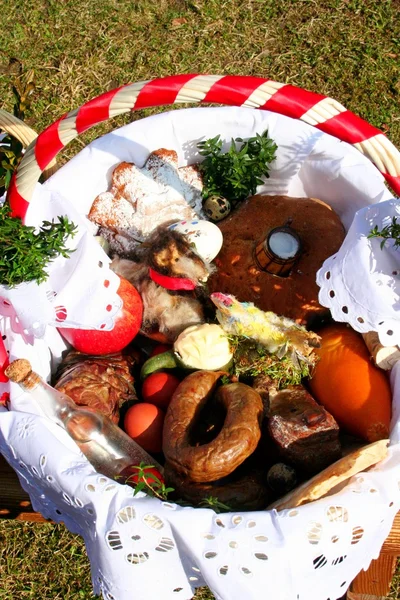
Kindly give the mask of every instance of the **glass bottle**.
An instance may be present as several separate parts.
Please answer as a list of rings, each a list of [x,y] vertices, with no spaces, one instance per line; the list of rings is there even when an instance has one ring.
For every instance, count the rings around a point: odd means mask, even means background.
[[[106,416],[88,407],[77,406],[70,397],[60,392],[49,385],[36,373],[32,369],[28,360],[18,358],[7,367],[6,374],[11,381],[18,383],[23,390],[27,391],[48,417],[66,430],[92,465],[98,472],[111,478],[121,477],[121,482],[124,483],[124,474],[130,472],[130,466],[143,464],[155,466],[161,475],[163,470],[160,464],[156,461],[120,428]]]

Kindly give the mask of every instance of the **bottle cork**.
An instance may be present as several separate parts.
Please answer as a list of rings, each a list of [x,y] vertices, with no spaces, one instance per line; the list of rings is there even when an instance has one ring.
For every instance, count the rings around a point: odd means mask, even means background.
[[[18,383],[22,382],[26,377],[32,370],[32,368],[29,361],[25,359],[16,359],[6,368],[5,373],[8,378],[12,381]]]
[[[380,343],[378,333],[373,331],[362,335],[366,345],[376,366],[384,370],[390,370],[396,362],[400,360],[400,348],[397,346],[390,347],[384,346]]]
[[[25,359],[15,359],[5,370],[5,375],[13,382],[17,383],[27,390],[32,389],[39,383],[40,379],[39,375],[32,371],[32,367],[29,361]]]

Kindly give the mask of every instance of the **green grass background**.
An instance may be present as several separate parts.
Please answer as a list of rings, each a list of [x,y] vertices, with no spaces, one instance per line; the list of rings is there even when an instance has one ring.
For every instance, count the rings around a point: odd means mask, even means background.
[[[20,60],[25,71],[34,69],[36,86],[26,120],[38,132],[66,112],[77,107],[88,99],[122,84],[172,74],[195,72],[218,74],[246,74],[260,76],[299,86],[333,97],[387,134],[394,144],[400,147],[400,0],[157,0],[126,1],[102,0],[0,0],[0,107],[12,112],[14,101],[11,88],[12,70],[9,66],[11,59]],[[2,521],[0,525],[0,600],[44,599],[85,600],[92,597],[88,560],[81,539],[70,534],[64,527],[50,524],[39,525]],[[96,128],[72,143],[58,160],[63,162],[99,134],[149,112],[141,111]],[[204,588],[196,594],[197,600],[210,600],[213,596]],[[390,598],[400,598],[399,581],[395,578]]]

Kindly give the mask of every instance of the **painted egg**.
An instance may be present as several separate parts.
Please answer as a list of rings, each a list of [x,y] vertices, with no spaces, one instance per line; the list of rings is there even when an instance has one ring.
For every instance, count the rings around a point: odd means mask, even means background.
[[[195,247],[198,254],[207,262],[211,262],[217,255],[221,249],[223,241],[223,237],[219,227],[209,221],[203,220],[193,220],[191,221],[183,221],[172,224],[169,228],[184,234]]]
[[[221,220],[228,216],[231,210],[231,206],[229,201],[223,197],[214,195],[207,198],[203,205],[204,212],[211,220],[216,222]]]

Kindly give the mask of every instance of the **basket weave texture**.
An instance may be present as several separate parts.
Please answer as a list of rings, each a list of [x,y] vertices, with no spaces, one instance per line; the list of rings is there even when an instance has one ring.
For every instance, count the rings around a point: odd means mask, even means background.
[[[38,134],[24,122],[13,115],[2,109],[0,109],[0,131],[3,131],[18,140],[25,149],[38,137]],[[43,171],[43,180],[48,179],[57,169],[57,164],[54,158]]]

